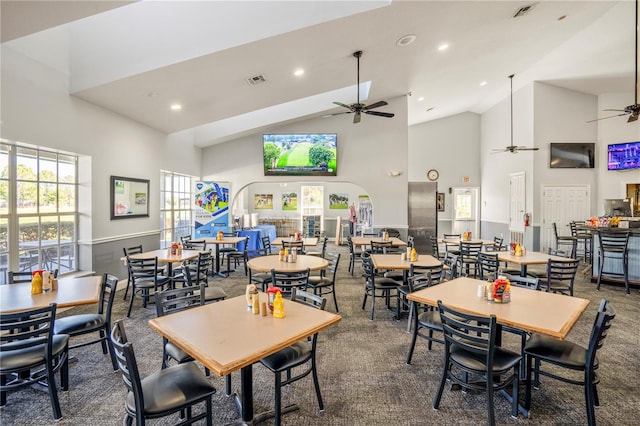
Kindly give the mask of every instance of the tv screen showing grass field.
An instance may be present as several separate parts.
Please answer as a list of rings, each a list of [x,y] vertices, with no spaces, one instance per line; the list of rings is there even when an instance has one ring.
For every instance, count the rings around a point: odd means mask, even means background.
[[[314,133],[312,134],[263,134],[263,149],[264,171],[265,176],[275,175],[322,176],[337,176],[337,134]]]

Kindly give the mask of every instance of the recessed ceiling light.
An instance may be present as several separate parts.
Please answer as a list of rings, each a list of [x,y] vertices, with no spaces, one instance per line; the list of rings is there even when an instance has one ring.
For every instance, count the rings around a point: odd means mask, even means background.
[[[420,97],[416,100],[419,102],[420,102],[424,101],[424,97]]]
[[[182,105],[180,104],[172,104],[170,107],[170,109],[174,111],[178,111],[182,109]]]
[[[412,43],[416,40],[417,36],[414,34],[403,35],[400,39],[397,40],[396,45],[400,47],[406,46]]]
[[[442,43],[444,44],[441,44],[438,48],[439,51],[443,51],[449,48],[449,45],[446,43]]]
[[[486,81],[482,81],[480,84],[480,86],[484,86],[488,83]]]
[[[303,69],[299,68],[301,69],[297,69],[294,71],[294,75],[299,77],[300,76],[304,75],[305,72],[304,69]]]

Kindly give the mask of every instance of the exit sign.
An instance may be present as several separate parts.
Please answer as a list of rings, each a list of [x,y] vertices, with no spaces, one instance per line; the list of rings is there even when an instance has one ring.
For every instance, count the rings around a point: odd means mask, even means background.
[[[469,183],[470,181],[470,177],[463,177],[462,180],[463,183]]]

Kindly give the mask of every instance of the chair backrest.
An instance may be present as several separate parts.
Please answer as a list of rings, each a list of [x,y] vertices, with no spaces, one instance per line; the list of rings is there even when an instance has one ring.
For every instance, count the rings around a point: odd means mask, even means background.
[[[6,314],[0,314],[0,353],[12,351],[29,354],[31,349],[37,351],[44,343],[45,349],[44,354],[46,363],[54,368],[54,362],[52,345],[54,324],[57,306],[54,302],[46,307]],[[3,365],[3,373],[5,368],[10,371],[11,365]],[[43,364],[38,363],[35,367]],[[3,386],[5,383],[3,377]],[[50,383],[50,386],[56,384]]]
[[[295,287],[299,288],[303,288],[307,286],[310,270],[308,267],[305,271],[297,272],[283,272],[272,269],[271,272],[272,281],[271,282],[273,286],[280,287],[284,296],[291,293],[291,289]]]
[[[459,260],[462,262],[468,262],[476,260],[483,246],[483,242],[476,242],[460,241],[460,256]]]
[[[630,235],[629,231],[601,231],[597,231],[599,243],[600,252],[604,251],[617,252],[621,253],[627,250],[628,243]]]
[[[445,349],[446,353],[451,353],[451,346],[469,353],[475,354],[476,357],[485,359],[487,368],[491,368],[493,361],[493,355],[495,348],[495,344],[497,324],[495,314],[488,317],[474,315],[458,311],[445,305],[439,299],[438,306],[445,339]]]
[[[438,241],[437,237],[431,236],[430,237],[430,241],[432,249],[432,255],[437,258],[440,258],[440,254]]]
[[[128,341],[122,320],[116,320],[112,328],[110,337],[119,369],[121,371],[123,380],[128,391],[133,393],[137,417],[142,417],[144,402],[143,390],[141,384],[140,374],[138,368],[137,363],[133,349],[132,343]]]
[[[104,316],[106,323],[110,323],[111,319],[112,310],[116,292],[119,279],[115,276],[107,273],[104,273],[101,286],[101,291],[98,306],[98,313]]]
[[[400,238],[401,234],[400,233],[397,229],[391,228],[384,228],[380,230],[378,234],[380,236],[382,236],[384,232],[387,232],[390,238]]]
[[[458,259],[458,255],[454,254],[450,252],[446,252],[444,257],[443,264],[449,269],[444,269],[444,277],[446,280],[450,280],[458,276],[457,271]]]
[[[282,240],[282,248],[289,248],[289,250],[296,248],[299,253],[305,252],[304,251],[304,242],[303,240],[297,241],[289,241],[285,239],[286,240]]]
[[[509,279],[511,286],[529,289],[534,290],[540,290],[539,281],[539,277],[534,277],[528,276],[524,277],[517,275],[507,274],[503,274],[503,276]]]
[[[387,251],[393,247],[392,242],[390,241],[372,241],[374,240],[370,241],[370,249],[371,253],[376,254],[383,254],[387,253]]]
[[[479,252],[477,255],[477,261],[479,268],[479,279],[483,280],[490,279],[495,279],[499,268],[499,264],[498,255],[496,254],[484,252]]]
[[[127,262],[129,273],[129,275],[133,281],[141,279],[144,280],[152,280],[157,281],[157,277],[158,265],[157,257],[149,258],[133,258],[127,255]]]
[[[414,246],[414,237],[410,235],[408,235],[407,238],[407,243],[408,247],[413,248]]]
[[[326,298],[319,295],[299,289],[294,287],[291,291],[291,300],[312,307],[316,308],[320,310],[324,310],[326,305]]]
[[[325,258],[326,256],[326,251],[328,243],[328,237],[324,236],[322,240],[321,257]]]
[[[214,259],[210,250],[208,251],[204,251],[199,253],[197,261],[196,266],[195,282],[191,281],[194,277],[189,273],[189,269],[185,270],[185,275],[187,278],[187,283],[189,286],[196,285],[200,283],[207,285],[209,276],[213,269],[213,265]],[[186,268],[191,268],[191,265],[185,264]]]
[[[160,317],[172,313],[177,312],[197,306],[205,305],[205,284],[199,284],[199,291],[194,291],[195,287],[185,287],[161,291],[155,293],[156,307],[157,316]]]
[[[587,349],[586,362],[586,368],[591,370],[595,367],[596,351],[602,347],[608,331],[612,324],[612,322],[616,315],[614,307],[604,299],[602,299],[599,308],[591,333]]]
[[[135,246],[127,248],[123,248],[124,255],[127,256],[143,253],[142,246],[143,245],[137,245],[139,246]]]
[[[503,241],[505,240],[501,237],[495,236],[493,239],[494,243],[492,249],[494,251],[500,251],[504,250]]]
[[[373,286],[375,275],[375,270],[369,253],[362,253],[362,264],[363,272],[365,276],[365,282],[370,282]]]
[[[407,284],[409,288],[410,293],[429,287],[431,283],[431,277],[429,272],[417,273],[413,272],[415,273],[407,278]]]
[[[557,225],[554,221],[552,224],[552,225],[554,236],[556,240],[557,241],[559,234],[558,235]]]
[[[192,238],[191,235],[186,235],[188,236],[180,236],[180,240],[183,246],[187,243],[191,241]]]
[[[269,236],[263,236],[261,238],[263,249],[264,249],[266,254],[268,255],[272,254],[272,248],[270,238]]]
[[[443,280],[444,265],[440,264],[436,266],[419,266],[411,263],[408,275],[409,278],[415,275],[421,275],[423,274],[429,276],[429,285],[439,284]]]
[[[206,246],[207,244],[205,240],[190,240],[182,243],[184,249],[191,250],[206,250]]]
[[[459,234],[443,234],[443,239],[449,239],[453,240],[462,238],[461,237],[461,234],[457,233]]]
[[[550,247],[548,249],[548,254],[551,255],[562,257],[570,258],[570,254],[568,251],[560,249],[557,249]]]
[[[22,283],[26,282],[30,282],[32,279],[32,273],[28,271],[8,271],[8,284]]]
[[[351,236],[348,236],[347,239],[348,246],[350,255],[353,257],[355,254],[355,247],[352,239]]]
[[[573,297],[573,287],[575,278],[579,264],[578,260],[571,259],[563,260],[557,260],[549,259],[547,265],[547,270],[546,291],[553,291],[571,295]]]
[[[326,269],[326,271],[330,273],[328,274],[331,276],[331,280],[335,285],[335,279],[338,268],[338,266],[341,255],[340,253],[327,253],[324,257],[328,260],[329,264]]]

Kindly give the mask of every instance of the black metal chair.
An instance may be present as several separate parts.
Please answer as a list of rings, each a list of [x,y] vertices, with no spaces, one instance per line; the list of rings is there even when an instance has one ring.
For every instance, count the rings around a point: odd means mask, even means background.
[[[583,258],[586,263],[591,263],[592,259],[593,249],[593,237],[591,232],[582,228],[578,226],[577,222],[571,220],[570,225],[571,236],[576,239],[576,256],[578,256],[578,251],[582,249]]]
[[[440,252],[438,240],[435,236],[430,236],[430,240],[432,251],[432,256],[440,260],[444,260],[444,254],[441,254]]]
[[[443,280],[450,280],[456,278],[458,275],[457,264],[458,266],[458,256],[450,252],[445,252],[443,263],[445,267],[443,271]]]
[[[399,230],[392,228],[383,228],[379,231],[378,236],[382,236],[384,232],[387,232],[389,237],[392,238],[400,238],[401,236],[401,234]]]
[[[308,285],[310,271],[308,267],[306,270],[298,272],[287,272],[271,270],[271,284],[281,289],[283,296],[289,296],[292,292],[293,288],[304,290]]]
[[[483,242],[475,242],[461,241],[459,248],[459,256],[458,260],[459,264],[459,273],[469,277],[473,270],[473,277],[476,278],[478,270],[478,256],[481,251],[483,246]]]
[[[291,253],[294,248],[297,252],[297,254],[305,254],[305,251],[304,240],[299,240],[301,241],[294,240],[290,241],[285,239],[286,240],[282,240],[282,249],[288,249],[290,253]]]
[[[325,411],[318,379],[316,358],[318,333],[315,333],[311,338],[297,342],[290,346],[264,358],[259,362],[275,374],[275,415],[274,424],[278,426],[281,424],[282,407],[281,406],[281,388],[312,374],[316,394],[320,411]],[[291,290],[291,300],[322,310],[324,310],[326,303],[326,299],[320,296],[294,288]],[[298,371],[293,376],[293,369],[304,365],[308,366],[302,371]],[[283,373],[286,374],[286,379],[282,377]]]
[[[370,241],[369,252],[372,254],[385,254],[389,253],[393,250],[393,246],[391,241],[372,241],[374,240]]]
[[[444,333],[445,347],[443,372],[437,393],[434,400],[433,409],[438,409],[447,379],[465,389],[473,389],[487,392],[488,424],[495,425],[493,393],[511,387],[511,414],[515,419],[518,414],[519,370],[522,356],[495,344],[498,331],[495,314],[488,317],[472,315],[452,309],[438,301],[438,305]]]
[[[228,274],[232,272],[231,267],[231,262],[233,259],[234,267],[237,267],[239,262],[242,262],[244,266],[245,276],[249,275],[248,274],[248,268],[247,264],[249,255],[248,250],[250,240],[250,236],[246,236],[244,242],[239,242],[238,245],[241,246],[241,249],[232,251],[228,251],[225,255],[227,263],[227,268],[226,273]]]
[[[27,282],[31,282],[32,278],[32,272],[28,271],[8,271],[8,284],[22,283]]]
[[[626,293],[630,294],[628,271],[629,270],[628,247],[628,243],[630,235],[629,231],[598,231],[598,260],[599,258],[597,281],[597,289],[599,290],[602,277],[607,276],[617,278],[623,277]],[[619,264],[618,270],[605,270],[604,267],[608,259],[610,264],[615,262]]]
[[[60,372],[61,389],[67,391],[69,386],[68,371],[68,344],[69,336],[65,334],[55,335],[53,331],[57,305],[53,303],[47,307],[34,309],[7,314],[0,314],[0,406],[5,406],[7,402],[7,393],[37,383],[46,382],[55,421],[62,417],[55,377],[55,373]]]
[[[171,282],[171,278],[158,273],[158,262],[157,257],[151,258],[134,258],[127,256],[127,262],[132,283],[132,290],[127,315],[129,318],[133,306],[133,302],[136,292],[140,293],[145,309],[151,294],[151,290],[156,291],[165,289],[166,286],[170,286]]]
[[[263,236],[262,238],[261,236],[262,245],[265,255],[271,255],[272,253],[272,247],[271,243],[270,238],[269,236]]]
[[[143,252],[142,245],[138,245],[138,246],[129,247],[127,248],[123,248],[124,256],[126,257],[138,254],[140,254]],[[128,276],[127,285],[124,293],[123,300],[126,300],[130,286],[132,285],[132,279],[130,275],[130,273]]]
[[[375,300],[377,298],[384,298],[386,306],[390,308],[390,301],[392,294],[396,292],[401,282],[388,278],[377,275],[370,257],[371,256],[365,255],[362,258],[362,263],[365,276],[365,287],[364,296],[361,308],[364,311],[368,296],[371,297],[371,303],[370,320],[374,320]]]
[[[193,362],[179,364],[159,370],[144,378],[140,377],[137,363],[132,344],[127,339],[123,322],[119,319],[114,325],[110,334],[118,363],[128,393],[125,399],[125,416],[122,424],[132,425],[134,418],[137,425],[144,425],[147,419],[161,418],[176,413],[186,414],[179,424],[184,425],[189,425],[204,419],[208,425],[212,425],[212,396],[217,391]],[[195,416],[192,415],[192,406],[205,402],[205,411]]]
[[[305,290],[312,289],[314,294],[324,296],[328,294],[332,294],[336,311],[336,313],[339,312],[335,288],[336,280],[336,275],[341,255],[340,253],[329,253],[325,255],[329,263],[329,264],[324,275],[316,276],[309,276]]]
[[[482,280],[495,279],[500,268],[498,257],[498,255],[496,254],[485,252],[479,252],[477,255],[477,264],[479,272],[478,278]]]
[[[600,366],[600,362],[597,357],[597,351],[602,347],[608,331],[616,314],[613,306],[602,298],[599,308],[591,333],[587,347],[565,340],[561,340],[546,336],[535,334],[528,341],[524,349],[527,367],[527,385],[525,395],[525,407],[529,409],[531,402],[531,384],[537,389],[540,383],[540,374],[566,383],[584,386],[585,402],[589,426],[595,426],[596,420],[594,407],[599,406],[599,397],[597,391],[598,378],[596,372]],[[583,373],[583,380],[577,380],[574,375],[564,376],[560,375],[559,368]],[[553,365],[553,370],[542,370],[543,363]]]
[[[70,345],[68,349],[73,349],[93,344],[100,343],[102,347],[103,354],[109,354],[111,359],[113,369],[117,370],[117,364],[111,343],[109,338],[110,334],[112,309],[115,297],[118,281],[118,277],[105,273],[102,279],[101,290],[97,310],[97,312],[92,314],[79,314],[60,317],[56,319],[54,327],[54,333],[57,334],[69,335],[71,337],[94,333],[98,334],[96,339],[90,340],[85,340],[79,343]]]
[[[560,260],[549,259],[547,265],[547,272],[546,277],[543,282],[547,292],[551,291],[555,293],[567,294],[573,297],[573,290],[575,278],[579,265],[579,261],[574,259]]]
[[[575,258],[577,242],[576,238],[572,236],[568,235],[558,235],[557,224],[553,221],[552,226],[556,245],[555,249],[561,249],[566,248],[570,253],[570,257]]]
[[[202,251],[206,250],[207,245],[206,240],[189,240],[187,241],[182,243],[183,249],[188,250],[198,250]]]
[[[349,257],[349,262],[348,273],[349,271],[353,277],[354,274],[355,266],[355,262],[357,261],[361,261],[362,259],[361,252],[358,252],[352,240],[351,236],[348,236],[347,239],[349,251],[350,259]]]
[[[161,291],[155,293],[156,307],[156,312],[158,317],[188,309],[197,306],[201,306],[205,304],[204,292],[205,284],[201,283],[199,285]],[[170,360],[174,360],[179,363],[189,362],[194,360],[193,358],[177,346],[163,336],[163,352],[161,369],[168,368]]]
[[[459,242],[461,239],[461,234],[443,234],[443,239],[448,240],[455,240],[456,242],[455,244],[451,243],[444,243],[445,247],[445,252],[450,252],[456,255],[460,255],[459,246]]]
[[[320,251],[306,251],[305,254],[307,255],[318,256],[324,258],[325,258],[328,241],[328,237],[324,236],[322,239],[321,247]]]
[[[213,266],[213,257],[210,251],[200,252],[195,266],[188,263],[183,264],[183,273],[186,279],[186,285],[192,288],[197,287],[201,284],[205,285],[204,293],[205,302],[217,301],[224,300],[227,296],[226,292],[221,287],[210,285],[209,280]]]
[[[439,284],[443,279],[444,265],[442,264],[435,266],[418,266],[412,263],[408,272],[406,270],[406,276],[402,285],[398,286],[397,293],[396,318],[400,319],[402,313],[408,310],[409,316],[407,331],[411,330],[410,329],[413,313],[413,304],[408,300],[407,296],[413,292],[430,285]],[[416,276],[423,276],[428,278],[426,285],[421,279],[413,278]]]

